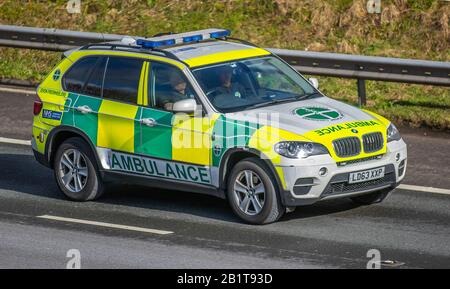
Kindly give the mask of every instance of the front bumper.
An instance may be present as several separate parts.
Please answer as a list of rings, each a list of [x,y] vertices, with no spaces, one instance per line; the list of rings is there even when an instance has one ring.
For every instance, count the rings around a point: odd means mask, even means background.
[[[406,173],[407,157],[407,150],[406,145],[402,139],[388,143],[386,153],[376,158],[369,158],[360,160],[356,162],[349,162],[344,165],[338,165],[329,155],[315,156],[282,166],[280,166],[284,180],[282,196],[283,205],[290,206],[298,206],[311,204],[325,199],[340,198],[364,194],[385,189],[394,188],[402,181]],[[379,167],[385,167],[385,174],[384,178],[353,184],[348,184],[349,173],[370,169]],[[323,176],[319,176],[319,170],[324,167],[329,171]]]

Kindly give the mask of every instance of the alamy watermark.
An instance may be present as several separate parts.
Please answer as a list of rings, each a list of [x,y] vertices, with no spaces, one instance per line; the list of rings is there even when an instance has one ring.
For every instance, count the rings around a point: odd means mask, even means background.
[[[380,269],[381,267],[381,254],[379,250],[375,249],[371,249],[367,251],[366,257],[369,258],[370,258],[366,266],[367,269]]]
[[[68,13],[73,14],[80,14],[81,12],[81,0],[69,0],[66,5],[66,9]]]
[[[81,254],[79,250],[77,249],[71,249],[67,251],[66,256],[66,257],[70,259],[68,261],[66,264],[66,269],[81,269]]]
[[[366,5],[367,11],[370,14],[377,14],[381,13],[381,0],[368,0]]]

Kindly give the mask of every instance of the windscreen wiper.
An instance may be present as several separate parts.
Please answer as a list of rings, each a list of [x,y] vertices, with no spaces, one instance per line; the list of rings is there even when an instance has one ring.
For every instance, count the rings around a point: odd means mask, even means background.
[[[320,95],[321,96],[322,94],[316,91],[314,92],[305,94],[297,96],[297,100],[302,100],[307,99],[311,97],[316,95]]]
[[[279,99],[275,99],[268,101],[251,105],[247,107],[246,108],[246,109],[250,109],[262,107],[270,105],[283,103],[285,102],[296,101],[300,98],[294,97],[290,97],[292,98]]]
[[[286,102],[302,100],[309,98],[316,95],[321,95],[318,91],[307,94],[297,95],[293,97],[281,99],[275,99],[265,102],[259,103],[246,107],[246,109],[252,109],[266,106],[270,105],[283,103]]]

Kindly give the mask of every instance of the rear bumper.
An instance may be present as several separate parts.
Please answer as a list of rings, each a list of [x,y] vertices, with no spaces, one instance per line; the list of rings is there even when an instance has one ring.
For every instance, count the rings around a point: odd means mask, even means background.
[[[350,197],[387,189],[393,189],[398,186],[405,176],[407,161],[407,153],[406,144],[401,140],[388,143],[388,149],[386,153],[378,158],[373,158],[358,162],[350,163],[343,165],[339,165],[328,156],[319,156],[315,159],[309,160],[303,164],[294,166],[287,166],[281,167],[283,172],[285,183],[285,187],[281,195],[283,204],[287,206],[295,206],[308,205],[323,200],[329,199]],[[347,183],[351,173],[381,167],[385,167],[385,173],[384,178],[352,184]],[[324,167],[329,171],[323,177],[318,174],[319,170]]]
[[[37,151],[33,149],[33,153],[36,160],[42,165],[50,168],[50,165],[46,159],[44,154],[42,154]]]
[[[51,168],[51,167],[45,155],[39,152],[38,151],[36,147],[36,142],[34,138],[32,138],[31,142],[33,154],[35,158],[41,165]]]

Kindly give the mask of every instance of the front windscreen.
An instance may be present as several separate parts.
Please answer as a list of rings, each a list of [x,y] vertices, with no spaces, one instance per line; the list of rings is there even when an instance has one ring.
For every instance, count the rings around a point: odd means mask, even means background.
[[[231,112],[276,104],[282,102],[300,100],[317,93],[313,86],[296,72],[282,61],[275,57],[269,56],[270,57],[255,58],[235,61],[199,68],[192,71],[194,75],[207,96],[216,109],[222,112]]]

